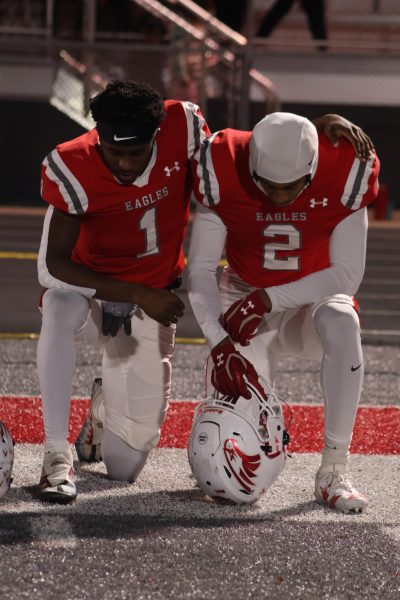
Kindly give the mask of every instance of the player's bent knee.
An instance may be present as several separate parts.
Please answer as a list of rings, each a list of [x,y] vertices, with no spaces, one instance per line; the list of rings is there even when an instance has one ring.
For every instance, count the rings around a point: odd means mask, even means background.
[[[352,305],[345,303],[337,303],[334,302],[321,305],[315,312],[313,318],[315,326],[322,340],[324,341],[343,344],[344,340],[354,337],[359,337],[360,331],[360,325],[358,316]]]
[[[47,290],[43,297],[43,321],[53,320],[61,325],[64,324],[67,326],[71,324],[75,324],[78,318],[82,316],[89,311],[89,305],[87,299],[75,291],[55,288]]]
[[[102,452],[103,460],[106,466],[108,476],[114,480],[125,481],[131,483],[135,482],[145,465],[150,451],[140,451],[128,445],[125,441],[109,430],[105,428],[102,438]]]

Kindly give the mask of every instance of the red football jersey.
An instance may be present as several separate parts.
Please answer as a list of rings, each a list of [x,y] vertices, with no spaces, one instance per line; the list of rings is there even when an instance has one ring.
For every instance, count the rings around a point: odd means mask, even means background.
[[[118,182],[103,160],[98,148],[98,136],[96,128],[71,141],[61,144],[47,156],[42,165],[42,196],[45,201],[62,211],[79,215],[81,224],[79,237],[73,252],[72,259],[98,272],[104,273],[116,279],[143,284],[157,288],[165,287],[177,278],[184,266],[183,243],[188,218],[191,187],[190,161],[201,142],[210,132],[198,107],[190,102],[165,101],[166,116],[157,134],[148,177],[138,185],[125,186]]]
[[[227,129],[214,134],[204,142],[193,164],[195,180],[194,191],[198,201],[216,212],[227,227],[226,248],[227,260],[234,271],[245,281],[254,287],[263,288],[289,283],[330,266],[329,255],[329,238],[336,225],[354,211],[366,206],[375,199],[378,189],[379,161],[377,157],[363,163],[356,159],[352,145],[342,138],[338,147],[334,147],[323,134],[319,134],[319,159],[316,173],[309,186],[287,207],[277,207],[252,179],[249,166],[249,142],[251,133]]]

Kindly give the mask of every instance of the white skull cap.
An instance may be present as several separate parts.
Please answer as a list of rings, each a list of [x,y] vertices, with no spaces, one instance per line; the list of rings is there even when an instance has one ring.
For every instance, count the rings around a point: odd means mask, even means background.
[[[313,177],[315,173],[318,161],[318,136],[316,128],[308,119],[291,113],[277,112],[268,115],[255,125],[250,140],[250,169],[253,176],[253,171],[260,177],[276,183],[287,183],[295,181],[309,174]]]

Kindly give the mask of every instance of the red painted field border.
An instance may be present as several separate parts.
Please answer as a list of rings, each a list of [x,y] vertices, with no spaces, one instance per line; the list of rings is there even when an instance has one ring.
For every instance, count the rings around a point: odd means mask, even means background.
[[[351,449],[351,453],[366,454],[400,454],[400,408],[392,406],[378,407],[361,406],[358,411]],[[17,443],[43,443],[44,438],[41,405],[39,397],[0,396],[0,419],[4,421],[11,431]],[[291,405],[292,419],[290,430],[291,440],[288,451],[297,452],[320,452],[323,441],[323,407],[319,405]],[[170,448],[185,448],[190,430],[195,404],[182,401],[176,401],[171,403],[167,418],[163,427],[159,447]],[[88,399],[71,399],[70,440],[75,440],[84,418],[89,403]]]

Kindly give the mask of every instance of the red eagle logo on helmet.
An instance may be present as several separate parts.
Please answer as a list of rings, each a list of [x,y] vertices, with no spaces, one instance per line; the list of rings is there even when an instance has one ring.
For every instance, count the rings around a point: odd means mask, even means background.
[[[236,440],[231,438],[224,441],[224,453],[226,460],[228,469],[236,479],[242,486],[244,491],[249,494],[252,492],[255,485],[254,481],[257,476],[256,472],[260,465],[261,459],[259,454],[252,455],[248,455],[241,451],[237,444]]]

